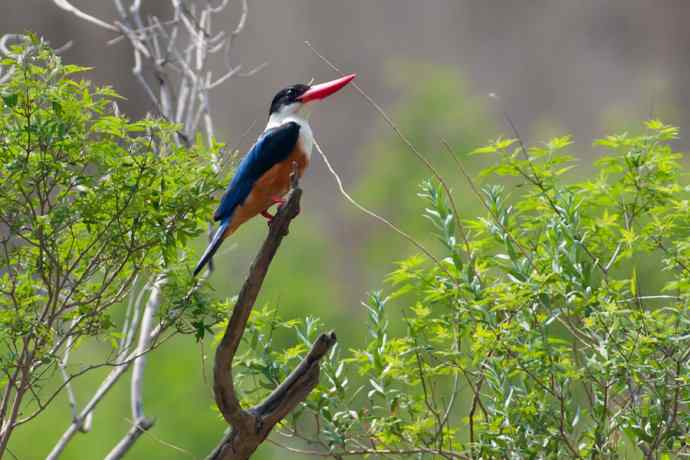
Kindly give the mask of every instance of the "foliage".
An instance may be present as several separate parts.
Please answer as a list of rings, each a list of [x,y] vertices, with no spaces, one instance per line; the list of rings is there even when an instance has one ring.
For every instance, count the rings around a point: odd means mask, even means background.
[[[368,320],[368,338],[362,346],[348,350],[334,348],[322,366],[322,383],[303,406],[282,423],[281,434],[304,442],[287,446],[311,453],[430,458],[664,458],[687,456],[690,426],[688,274],[690,269],[688,194],[680,179],[680,155],[671,149],[678,130],[651,120],[641,135],[620,134],[596,142],[606,150],[591,181],[569,180],[573,163],[568,136],[526,149],[517,139],[499,139],[475,151],[477,162],[496,160],[484,173],[476,198],[483,216],[459,222],[440,185],[425,180],[418,194],[425,206],[424,219],[439,242],[440,266],[418,255],[402,261],[388,278],[389,292],[373,292],[364,304]],[[13,69],[12,80],[0,87],[1,223],[3,270],[0,274],[4,412],[15,404],[20,414],[10,426],[32,420],[58,393],[40,391],[61,360],[60,349],[72,337],[76,346],[88,337],[118,341],[111,312],[138,280],[160,273],[168,275],[161,321],[173,317],[177,330],[203,338],[231,302],[209,303],[206,292],[189,295],[190,279],[184,256],[190,239],[201,232],[218,181],[208,165],[213,150],[178,147],[175,126],[159,120],[130,121],[110,109],[116,93],[70,77],[83,69],[65,65],[36,40],[1,63]],[[257,402],[279,384],[302,358],[323,325],[317,318],[283,319],[275,308],[255,310],[235,371],[244,401]],[[184,400],[188,392],[173,386],[180,356],[170,358],[166,391]],[[341,324],[335,329],[352,331],[357,324]],[[287,335],[298,339],[283,347]]]
[[[114,330],[110,307],[122,301],[141,277],[164,273],[169,279],[169,288],[181,290],[189,273],[179,255],[186,251],[191,238],[200,234],[211,205],[211,192],[218,188],[218,180],[209,163],[219,146],[182,148],[177,141],[177,126],[152,117],[134,122],[119,114],[114,107],[119,96],[109,87],[95,87],[89,82],[74,77],[87,69],[65,64],[43,43],[34,37],[27,44],[15,47],[1,65],[13,75],[0,88],[0,253],[3,268],[0,274],[0,333],[3,395],[0,418],[6,422],[2,448],[11,429],[39,414],[58,392],[41,395],[42,386],[58,365],[64,351],[88,337],[118,341],[122,339]],[[176,316],[178,322],[187,317],[197,322],[210,312],[195,307]],[[71,379],[89,370],[82,368]]]
[[[619,134],[596,141],[607,153],[596,162],[596,173],[591,180],[569,181],[567,172],[573,165],[569,136],[528,148],[518,139],[499,139],[473,153],[492,156],[497,162],[483,173],[486,184],[476,191],[486,215],[463,222],[469,245],[455,236],[460,231],[442,188],[428,180],[422,184],[420,196],[428,205],[425,215],[442,244],[443,258],[438,266],[417,255],[402,262],[390,276],[391,294],[373,293],[365,304],[369,317],[369,338],[365,346],[345,353],[334,351],[322,371],[322,384],[300,411],[281,427],[285,435],[307,441],[306,451],[338,457],[345,454],[412,455],[418,458],[667,458],[690,455],[690,369],[687,361],[690,353],[690,205],[680,179],[680,155],[671,148],[678,129],[652,120],[641,135]],[[314,320],[284,321],[272,310],[257,312],[247,342],[249,352],[242,361],[248,398],[269,391],[302,356],[313,338]],[[273,347],[274,336],[284,329],[294,329],[299,337],[295,346],[279,349]],[[400,305],[406,333],[392,334],[391,305]]]

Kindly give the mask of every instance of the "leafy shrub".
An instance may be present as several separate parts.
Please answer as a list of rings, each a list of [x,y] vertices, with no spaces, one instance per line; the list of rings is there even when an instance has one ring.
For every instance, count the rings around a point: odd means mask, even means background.
[[[403,261],[390,276],[391,294],[373,294],[368,301],[370,342],[343,355],[334,349],[318,390],[282,430],[285,435],[307,441],[306,452],[328,452],[335,458],[348,453],[447,458],[666,458],[690,455],[690,371],[687,360],[690,354],[690,208],[681,177],[680,155],[671,148],[678,129],[652,120],[641,135],[620,134],[596,141],[608,153],[596,162],[596,171],[590,180],[566,180],[574,159],[565,153],[572,143],[567,136],[527,149],[516,139],[499,139],[473,153],[495,157],[497,163],[484,172],[484,187],[472,184],[486,215],[461,222],[438,184],[423,182],[419,196],[427,203],[426,216],[442,245],[443,257],[438,266],[419,256]],[[304,353],[316,330],[311,319],[299,323],[281,320],[274,311],[257,312],[248,339],[251,351],[243,361],[246,390],[254,396],[274,386]],[[292,349],[276,350],[270,346],[279,329],[295,329],[300,339]],[[393,333],[392,304],[401,306],[406,334]]]
[[[218,189],[218,180],[209,163],[214,150],[200,147],[184,148],[177,144],[176,125],[152,118],[132,122],[113,109],[118,95],[109,87],[98,87],[74,77],[87,69],[65,64],[44,44],[35,38],[16,48],[0,63],[11,76],[0,88],[0,293],[0,366],[2,370],[3,397],[0,412],[4,427],[0,443],[0,457],[12,429],[41,412],[57,393],[41,393],[66,349],[76,346],[86,337],[121,339],[113,329],[110,307],[120,302],[136,284],[140,275],[169,274],[171,288],[177,285],[172,279],[184,267],[178,260],[192,237],[199,235],[210,212],[212,191]],[[82,375],[88,367],[71,376]],[[191,315],[204,316],[203,310]]]

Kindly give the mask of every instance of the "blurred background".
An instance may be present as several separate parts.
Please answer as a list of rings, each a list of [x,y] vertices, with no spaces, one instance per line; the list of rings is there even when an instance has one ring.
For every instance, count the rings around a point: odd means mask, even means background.
[[[491,138],[511,134],[502,115],[507,113],[528,143],[543,141],[553,135],[574,134],[573,154],[582,159],[583,171],[597,154],[591,140],[612,131],[638,127],[639,121],[654,116],[681,127],[680,150],[688,146],[685,129],[690,119],[690,3],[685,0],[583,0],[477,1],[465,0],[395,0],[328,2],[317,0],[250,0],[248,22],[237,42],[235,58],[248,69],[267,61],[269,66],[251,78],[235,78],[215,91],[212,104],[218,138],[244,152],[264,127],[270,100],[276,91],[292,83],[331,79],[336,75],[303,44],[306,39],[345,71],[358,73],[358,83],[389,112],[401,128],[452,182],[461,211],[470,216],[480,209],[452,161],[439,145],[446,138],[472,172],[483,166],[466,154]],[[368,291],[385,286],[384,278],[396,262],[414,249],[345,203],[321,160],[316,156],[304,182],[303,210],[274,264],[259,302],[276,306],[284,317],[320,316],[328,328],[335,328],[344,349],[361,344],[366,332],[366,317],[360,303]],[[366,101],[350,88],[313,110],[312,125],[317,138],[355,197],[433,247],[416,193],[427,173]],[[157,418],[156,426],[141,439],[129,458],[164,459],[203,458],[219,438],[225,425],[216,414],[203,360],[211,347],[186,337],[170,342],[151,359],[147,375],[146,413]],[[87,76],[99,85],[110,84],[128,100],[120,107],[135,118],[150,110],[144,92],[131,75],[132,57],[126,44],[105,45],[114,36],[65,12],[47,0],[0,0],[0,33],[36,32],[57,47],[72,39],[75,44],[62,56],[68,62],[95,68]],[[65,459],[102,458],[129,427],[128,384],[119,385],[95,413],[93,433],[79,436],[64,454]],[[265,223],[259,219],[243,228],[225,247],[212,280],[219,296],[234,295],[265,232]],[[36,423],[19,428],[10,447],[19,459],[43,458],[70,422],[64,396]],[[73,4],[106,21],[116,17],[111,0],[74,0]],[[107,370],[81,379],[76,392],[82,404]],[[256,458],[287,458],[284,452],[266,444]],[[144,7],[165,18],[166,0],[147,1]],[[234,27],[240,10],[238,0],[226,12],[227,30]],[[85,358],[103,353],[97,344],[82,353]]]

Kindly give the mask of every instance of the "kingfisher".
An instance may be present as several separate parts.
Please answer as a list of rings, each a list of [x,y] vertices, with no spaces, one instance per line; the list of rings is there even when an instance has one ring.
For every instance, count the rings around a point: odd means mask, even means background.
[[[293,163],[297,163],[297,173],[300,178],[309,164],[314,142],[313,134],[308,121],[309,111],[311,103],[325,98],[339,91],[355,78],[355,73],[328,82],[314,85],[296,84],[283,89],[275,95],[270,106],[268,121],[265,129],[240,163],[213,216],[214,221],[220,222],[219,227],[194,270],[195,277],[208,263],[225,239],[236,231],[238,227],[250,219],[260,214],[270,221],[273,217],[268,210],[273,204],[284,205],[284,196],[289,190]]]

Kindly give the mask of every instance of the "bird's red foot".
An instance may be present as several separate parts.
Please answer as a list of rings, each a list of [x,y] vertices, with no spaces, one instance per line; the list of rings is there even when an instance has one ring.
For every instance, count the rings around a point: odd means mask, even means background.
[[[274,204],[278,204],[280,206],[284,205],[286,202],[282,197],[276,196],[272,196],[271,199]]]
[[[260,214],[267,219],[267,223],[270,224],[272,220],[274,217],[275,216],[271,214],[266,210],[265,210],[260,213]]]

